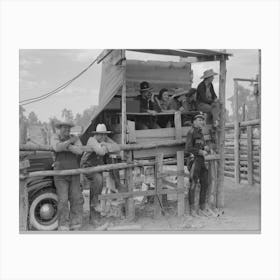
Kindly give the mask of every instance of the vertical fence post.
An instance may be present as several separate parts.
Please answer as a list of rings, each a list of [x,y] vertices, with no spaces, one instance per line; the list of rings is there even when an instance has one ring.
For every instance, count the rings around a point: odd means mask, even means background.
[[[238,115],[239,108],[238,99],[238,84],[237,80],[234,80],[234,102],[235,112],[234,131],[234,159],[235,165],[234,163],[235,177],[235,182],[238,183],[240,182],[240,168],[239,149],[239,143],[240,127]]]
[[[121,51],[122,61],[123,72],[122,83],[122,89],[121,108],[122,112],[121,117],[121,144],[126,144],[127,141],[126,136],[127,138],[126,132],[127,134],[127,128],[126,103],[126,67],[125,54],[125,50],[123,50]],[[122,160],[125,156],[123,152],[121,152],[122,158]]]
[[[28,230],[28,226],[27,222],[28,218],[28,212],[29,206],[28,199],[27,184],[27,180],[25,179],[20,179],[19,190],[19,228],[20,232],[22,231],[26,231]]]
[[[221,104],[220,125],[220,131],[218,134],[218,146],[220,158],[218,170],[217,192],[217,207],[219,208],[223,208],[224,206],[224,166],[225,158],[224,154],[225,134],[225,98],[226,92],[225,94],[226,86],[226,59],[224,56],[220,61],[220,69],[219,90],[219,97]]]
[[[248,166],[247,173],[248,182],[251,186],[253,183],[253,165],[252,148],[252,126],[248,125],[250,126],[247,126],[247,156]]]
[[[176,111],[174,116],[175,130],[176,140],[182,140],[182,132],[181,117],[181,113],[180,111]]]
[[[185,203],[184,184],[184,151],[177,151],[177,173],[178,171],[177,180],[177,189],[178,193],[177,198],[178,204],[177,202],[178,216],[180,217],[184,215],[185,211]]]
[[[130,221],[134,219],[135,217],[135,206],[133,197],[132,196],[126,199],[126,218]],[[127,186],[128,192],[133,192],[134,188],[133,173],[133,168],[127,168],[125,171],[126,184]],[[125,155],[127,163],[132,163],[132,151],[129,151],[125,153]]]
[[[163,169],[163,154],[161,153],[156,156],[155,169],[155,188],[154,207],[154,216],[157,217],[161,216],[162,197],[163,196],[158,194],[162,189],[162,180],[161,176]]]

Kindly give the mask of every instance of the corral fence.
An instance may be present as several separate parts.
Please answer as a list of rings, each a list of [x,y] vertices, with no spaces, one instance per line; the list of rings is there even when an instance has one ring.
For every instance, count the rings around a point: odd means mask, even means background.
[[[125,183],[127,188],[127,192],[121,193],[117,193],[103,194],[98,197],[102,200],[124,199],[126,208],[126,216],[129,221],[135,218],[135,197],[150,196],[154,196],[154,213],[156,217],[162,214],[162,203],[163,195],[172,194],[177,196],[177,215],[180,216],[184,215],[186,207],[188,193],[184,181],[184,177],[188,176],[185,171],[184,166],[184,140],[173,140],[160,143],[153,143],[141,145],[136,144],[126,145],[120,145],[120,149],[124,154],[122,162],[118,163],[97,166],[97,167],[82,168],[69,170],[56,170],[38,171],[27,173],[25,166],[20,164],[20,185],[19,200],[20,206],[19,210],[20,226],[20,231],[26,231],[28,228],[28,190],[27,186],[29,178],[44,176],[59,176],[83,174],[87,174],[97,172],[103,172],[115,170],[125,170]],[[219,179],[220,175],[219,167],[220,157],[217,153],[206,156],[209,171],[209,181],[210,185],[208,193],[208,200],[211,208],[223,206],[223,182]],[[154,172],[155,190],[139,191],[135,189],[135,185],[133,173],[135,168],[143,167],[150,166],[154,167]],[[161,147],[177,147],[178,147],[173,158],[165,158],[164,153],[159,153],[152,159],[146,162],[135,162],[133,159],[133,152],[138,150],[147,149],[151,149]],[[53,147],[40,145],[23,145],[19,146],[21,151],[53,151]],[[167,171],[163,169],[164,165],[176,165],[176,170]],[[164,179],[171,176],[176,176],[176,183],[171,183]],[[92,147],[86,146],[80,147],[85,151],[92,151]]]
[[[233,123],[227,123],[225,127],[226,128],[225,137],[225,155],[224,175],[234,179],[236,183],[245,182],[251,185],[256,184],[260,184],[261,180],[261,138],[260,119],[246,121]]]

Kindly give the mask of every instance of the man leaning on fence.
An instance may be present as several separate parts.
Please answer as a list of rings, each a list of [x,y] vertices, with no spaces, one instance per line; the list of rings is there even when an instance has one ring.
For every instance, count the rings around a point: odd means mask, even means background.
[[[54,176],[54,180],[58,198],[58,230],[64,231],[71,230],[78,230],[82,225],[83,203],[84,202],[80,183],[80,175]],[[79,156],[83,153],[80,147],[81,145],[80,139],[76,136],[70,134],[70,130],[74,125],[69,122],[58,122],[56,125],[58,132],[51,141],[52,146],[55,152],[54,170],[63,170],[79,168]],[[70,204],[70,210],[69,212],[68,200]]]
[[[98,124],[95,131],[92,132],[94,135],[87,140],[87,145],[93,148],[93,152],[85,152],[82,157],[81,162],[81,167],[84,168],[96,166],[111,163],[115,161],[107,155],[111,151],[117,152],[121,150],[118,144],[117,144],[110,138],[108,136],[111,132],[107,130],[105,124]],[[98,197],[101,193],[103,188],[103,177],[101,172],[96,173],[85,174],[84,176],[90,188],[90,223],[97,226],[101,216],[100,212],[96,210],[98,203]],[[113,180],[117,188],[120,192],[123,187],[120,183],[120,180],[118,170],[114,170],[108,173]]]

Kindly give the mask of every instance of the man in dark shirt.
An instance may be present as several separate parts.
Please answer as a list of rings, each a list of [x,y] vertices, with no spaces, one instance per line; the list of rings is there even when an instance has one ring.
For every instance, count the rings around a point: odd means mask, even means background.
[[[212,83],[214,79],[214,76],[218,74],[211,69],[207,70],[206,70],[201,78],[203,81],[198,85],[197,90],[197,97],[196,95],[197,103],[197,109],[205,113],[211,113],[213,118],[213,126],[216,127],[219,125],[220,103],[217,97]]]
[[[78,230],[82,225],[83,205],[84,201],[80,185],[80,175],[69,175],[67,176],[54,176],[54,180],[58,199],[58,230],[63,231],[69,230],[69,225],[71,230]],[[55,153],[54,170],[60,170],[75,169],[79,168],[79,164],[78,155],[81,155],[83,152],[80,147],[82,145],[78,137],[70,134],[70,129],[74,124],[67,122],[58,122],[55,127],[60,131],[53,137],[51,143]],[[70,208],[70,214],[69,212],[68,201]]]
[[[189,131],[186,138],[186,152],[191,155],[193,159],[188,167],[190,172],[190,182],[189,199],[191,215],[195,217],[199,214],[209,216],[207,213],[206,200],[206,195],[208,187],[208,171],[205,165],[205,157],[208,153],[209,149],[205,144],[204,135],[203,137],[202,128],[204,124],[204,118],[203,114],[199,114],[194,117],[192,128]],[[199,206],[199,210],[195,198],[196,188],[200,182]]]
[[[149,84],[148,82],[144,81],[140,83],[140,96],[138,97],[140,102],[140,112],[143,113],[151,113],[149,114],[154,115],[158,112],[160,112],[160,109],[154,99],[154,94],[152,93],[152,89]],[[151,129],[160,128],[160,127],[157,123],[156,116],[142,116],[138,118],[137,119],[136,128],[139,129]]]

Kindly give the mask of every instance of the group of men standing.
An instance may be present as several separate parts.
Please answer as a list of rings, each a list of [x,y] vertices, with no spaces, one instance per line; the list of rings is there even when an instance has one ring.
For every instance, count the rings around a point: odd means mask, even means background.
[[[112,162],[109,156],[110,151],[119,151],[119,145],[107,136],[111,131],[107,131],[105,124],[98,124],[92,136],[88,139],[87,146],[93,147],[90,152],[83,152],[82,146],[79,137],[70,134],[70,130],[73,124],[68,122],[59,122],[56,126],[58,132],[52,140],[52,146],[55,152],[54,170],[65,170],[91,167],[106,164]],[[208,172],[205,165],[205,156],[209,153],[209,148],[205,144],[204,138],[202,132],[202,127],[204,124],[204,115],[200,113],[193,118],[193,126],[187,134],[186,145],[186,153],[193,156],[193,160],[189,164],[191,188],[190,186],[189,197],[191,215],[195,217],[200,214],[209,215],[206,200],[206,194],[208,186]],[[80,183],[80,175],[70,175],[68,176],[54,176],[54,180],[57,192],[58,200],[58,230],[62,231],[73,230],[79,230],[82,225],[84,200]],[[204,72],[203,81],[197,88],[197,106],[204,112],[211,112],[215,121],[218,120],[216,113],[218,101],[212,85],[213,78],[216,73],[211,69]],[[98,202],[98,195],[102,193],[103,183],[102,173],[85,174],[85,178],[90,187],[90,223],[96,224],[101,217],[100,213],[96,209]],[[151,89],[146,81],[141,84],[141,96],[140,100],[142,109],[152,113],[155,109],[155,104],[164,110],[170,110],[166,105],[164,94],[167,90],[161,91],[159,102],[152,98]],[[113,178],[119,191],[125,191],[125,188],[121,185],[118,171],[112,171],[110,174]],[[200,187],[199,206],[195,202],[195,191],[199,183]],[[148,123],[143,122],[143,127]],[[178,94],[179,98],[184,94]]]

